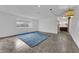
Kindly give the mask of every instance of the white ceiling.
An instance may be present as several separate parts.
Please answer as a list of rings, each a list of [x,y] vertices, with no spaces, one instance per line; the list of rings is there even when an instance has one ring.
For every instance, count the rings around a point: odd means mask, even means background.
[[[0,5],[0,11],[7,12],[15,15],[24,17],[28,18],[37,19],[53,19],[54,15],[48,10],[51,8],[55,10],[53,11],[57,14],[59,14],[65,10],[70,7],[74,7],[72,6],[67,6],[63,5],[65,6],[59,5],[61,6],[53,5],[40,5],[40,7],[39,7],[36,5]]]

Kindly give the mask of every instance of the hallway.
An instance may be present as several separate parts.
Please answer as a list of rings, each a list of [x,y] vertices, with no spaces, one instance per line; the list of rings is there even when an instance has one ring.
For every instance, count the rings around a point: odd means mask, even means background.
[[[21,42],[21,43],[19,43],[20,44],[16,43],[18,39],[16,37],[3,38],[3,39],[0,39],[0,52],[5,53],[5,52],[8,52],[9,53],[10,52],[10,53],[48,53],[49,52],[49,53],[59,53],[59,52],[62,53],[62,52],[68,52],[68,53],[71,52],[71,53],[75,53],[76,52],[76,53],[79,52],[79,50],[72,38],[72,37],[70,36],[69,33],[66,32],[61,32],[57,34],[51,34],[51,33],[43,33],[49,36],[49,38],[37,46],[33,48],[30,48],[28,45],[25,44],[24,42],[21,41],[20,39],[19,42]],[[16,47],[16,45],[18,46]],[[18,44],[18,45],[17,44]]]

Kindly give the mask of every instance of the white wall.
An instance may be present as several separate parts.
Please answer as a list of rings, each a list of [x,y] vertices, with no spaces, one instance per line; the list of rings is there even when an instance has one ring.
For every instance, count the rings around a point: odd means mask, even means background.
[[[73,39],[79,48],[79,12],[78,14],[79,10],[78,8],[78,10],[76,9],[74,18],[71,20],[70,26],[69,30],[71,35]]]
[[[52,19],[48,18],[50,19],[43,19],[39,20],[39,31],[44,32],[53,33],[57,33],[57,17],[53,17]]]
[[[37,20],[27,19],[24,20],[31,20],[33,23],[33,28],[29,29],[23,28],[18,28],[20,29],[16,28],[16,18],[20,18],[23,19],[23,18],[12,15],[7,13],[1,12],[0,13],[0,37],[11,36],[9,35],[14,35],[27,32],[32,31],[37,31],[38,29],[38,23],[37,25],[38,21]]]
[[[44,19],[37,20],[33,19],[24,18],[17,16],[13,15],[13,14],[2,12],[0,10],[0,37],[2,37],[14,35],[27,32],[32,31],[38,31],[52,33],[57,33],[57,17],[56,16],[52,16],[52,18],[50,18],[46,19],[48,18]],[[33,22],[33,28],[28,29],[26,28],[16,28],[16,20],[17,18],[27,20],[29,20]]]
[[[16,26],[16,30],[18,34],[27,32],[38,31],[38,25],[39,27],[38,23],[39,24],[38,20],[28,19],[20,18],[19,16],[19,19],[26,21],[28,21],[32,22],[32,28],[17,28]]]

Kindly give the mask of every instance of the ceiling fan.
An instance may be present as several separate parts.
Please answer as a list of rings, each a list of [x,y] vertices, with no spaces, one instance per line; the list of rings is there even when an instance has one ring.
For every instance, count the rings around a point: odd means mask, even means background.
[[[55,12],[54,13],[55,10],[51,8],[49,9],[52,14],[56,16],[63,16],[64,12],[63,10],[62,13],[58,14]]]
[[[78,7],[76,6],[69,5],[71,6],[66,5],[68,6],[59,6],[60,11],[58,12],[63,11],[60,13],[58,15],[56,11],[55,13],[55,9],[51,8],[49,10],[52,14],[58,17],[69,16],[73,16],[74,12],[74,10]],[[66,14],[66,15],[65,16],[65,14]]]

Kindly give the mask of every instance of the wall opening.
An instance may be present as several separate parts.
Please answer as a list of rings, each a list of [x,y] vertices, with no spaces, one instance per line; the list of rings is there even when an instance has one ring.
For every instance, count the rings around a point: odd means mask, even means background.
[[[72,18],[73,17],[58,17],[57,22],[58,20],[58,24],[57,29],[58,27],[58,32],[63,32],[61,31],[68,32],[69,32],[69,25]]]

